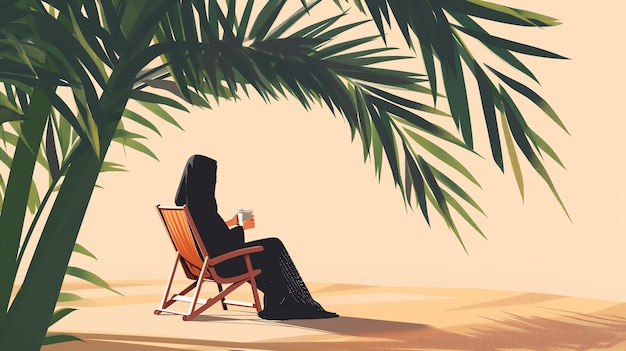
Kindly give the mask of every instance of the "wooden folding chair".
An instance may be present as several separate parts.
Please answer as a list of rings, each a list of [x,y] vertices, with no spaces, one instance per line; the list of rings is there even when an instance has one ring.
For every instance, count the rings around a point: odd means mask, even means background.
[[[261,273],[261,269],[252,269],[250,254],[262,251],[264,247],[258,246],[248,247],[232,251],[213,258],[209,256],[187,207],[183,206],[174,206],[166,207],[157,205],[157,210],[160,215],[166,230],[177,252],[173,270],[167,283],[160,307],[153,312],[158,315],[163,312],[181,315],[184,321],[192,319],[217,302],[221,301],[223,309],[227,310],[227,305],[235,305],[255,308],[257,313],[261,311],[261,307],[256,284],[255,277]],[[243,256],[248,271],[238,276],[225,278],[217,274],[214,267],[219,263],[239,256]],[[250,283],[255,303],[250,303],[225,299],[226,296],[246,282]],[[191,284],[181,291],[168,298],[178,265],[180,264],[187,278],[193,280]],[[219,294],[211,298],[205,299],[198,298],[204,281],[216,282]],[[185,312],[168,309],[175,301],[180,301],[190,303],[189,310]],[[222,289],[222,284],[230,284],[226,289]],[[185,296],[192,291],[192,296]]]

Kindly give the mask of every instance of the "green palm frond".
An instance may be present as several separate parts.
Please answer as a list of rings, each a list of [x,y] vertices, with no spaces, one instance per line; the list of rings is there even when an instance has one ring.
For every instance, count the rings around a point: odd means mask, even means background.
[[[44,339],[42,345],[48,345],[60,343],[63,343],[71,341],[83,341],[83,340],[73,335],[67,334],[58,334],[54,333],[56,334],[47,334]]]
[[[452,116],[465,144],[473,150],[474,138],[473,124],[467,106],[470,98],[465,91],[468,80],[473,78],[478,85],[493,161],[504,171],[505,167],[503,155],[507,154],[512,162],[510,166],[518,182],[523,197],[522,174],[518,162],[517,152],[521,151],[535,170],[544,180],[566,213],[565,207],[543,165],[544,161],[528,151],[528,141],[538,154],[545,153],[558,164],[564,166],[555,151],[536,133],[528,125],[527,118],[515,107],[517,103],[503,94],[509,94],[501,85],[507,86],[535,104],[566,133],[566,128],[553,108],[529,86],[502,73],[476,58],[465,42],[466,36],[476,39],[512,69],[520,72],[537,85],[538,80],[516,55],[520,54],[555,59],[565,59],[564,56],[543,49],[490,34],[478,22],[489,21],[525,27],[545,27],[559,25],[560,21],[545,15],[479,0],[423,0],[413,1],[353,0],[362,13],[369,13],[376,24],[382,38],[386,38],[387,28],[394,29],[396,24],[410,48],[418,48],[424,63],[434,102],[437,103],[439,78],[443,80],[447,100]],[[501,141],[500,135],[513,136],[510,123],[499,123],[495,113],[499,110],[514,117],[521,125],[516,137]],[[463,70],[465,65],[473,75],[465,77]],[[437,63],[441,73],[437,74]]]

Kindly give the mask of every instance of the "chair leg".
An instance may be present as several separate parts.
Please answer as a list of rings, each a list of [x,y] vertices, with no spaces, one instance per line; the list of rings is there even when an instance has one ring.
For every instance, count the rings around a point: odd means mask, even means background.
[[[201,289],[202,284],[204,281],[203,274],[199,274],[196,284],[196,285],[192,302],[191,302],[189,310],[188,315],[183,317],[184,321],[185,320],[193,318],[192,315],[198,315],[194,313]],[[208,257],[205,257],[201,272],[205,272],[207,268],[208,262]]]
[[[255,275],[251,274],[252,270],[253,270],[250,257],[249,255],[245,255],[244,257],[248,271],[250,274],[250,278],[249,280],[251,287],[254,300],[254,306],[256,309],[257,313],[261,312],[261,306],[257,288]]]
[[[167,308],[173,301],[169,301],[167,300],[176,271],[177,266],[179,258],[180,258],[180,254],[177,254],[176,257],[173,270],[169,278],[163,295],[161,303],[160,308],[161,309]],[[161,311],[155,309],[154,313],[159,315]]]
[[[221,303],[222,303],[223,310],[228,310],[227,305],[225,302],[225,297],[221,299]],[[222,284],[216,282],[218,288],[218,292],[222,293],[221,292],[223,291]]]
[[[258,314],[262,310],[260,300],[258,294],[255,277],[251,275],[250,280],[250,281],[252,292],[254,299],[255,307]]]
[[[206,300],[208,301],[204,304],[196,309],[191,313],[189,315],[183,316],[183,320],[187,321],[191,320],[216,303],[246,282],[247,281],[238,281],[228,286],[225,290],[214,297]]]

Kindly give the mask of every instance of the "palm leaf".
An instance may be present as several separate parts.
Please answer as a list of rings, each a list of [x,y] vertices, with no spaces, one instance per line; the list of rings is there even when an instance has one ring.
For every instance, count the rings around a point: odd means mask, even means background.
[[[161,134],[157,127],[150,121],[146,118],[128,109],[127,109],[123,112],[123,116],[151,130],[160,136],[161,136]],[[172,117],[170,116],[168,115],[168,117]]]
[[[546,100],[541,97],[535,92],[525,85],[511,78],[488,66],[487,67],[494,73],[506,84],[523,95],[538,106],[541,109],[560,127],[565,131],[568,132],[566,127],[552,107],[548,103]]]
[[[2,107],[0,110],[0,124],[6,122],[6,121],[19,120],[23,118],[23,112],[19,106],[16,106],[14,102],[10,100],[6,94],[0,92],[0,107]]]
[[[82,299],[81,297],[77,295],[72,293],[60,292],[57,301],[60,302],[66,302],[77,301]]]
[[[485,213],[475,200],[460,186],[450,178],[436,168],[431,166],[431,170],[437,180],[447,188],[449,189],[460,198],[469,204],[475,209],[482,214],[486,215]]]
[[[523,176],[519,162],[513,139],[507,119],[503,108],[501,108],[501,120],[504,137],[510,160],[513,173],[522,199],[524,199],[524,185]]]
[[[563,163],[556,153],[544,139],[543,139],[530,128],[526,128],[525,131],[526,133],[536,146],[539,153],[544,152],[549,156],[558,164],[562,167],[565,168]]]
[[[478,233],[485,239],[487,238],[481,229],[467,212],[460,204],[457,200],[444,190],[442,190],[444,197],[446,201],[465,221]]]
[[[405,151],[406,170],[408,170],[407,180],[410,176],[412,186],[415,191],[416,196],[418,201],[418,205],[426,222],[430,225],[430,221],[428,211],[426,199],[426,185],[422,173],[421,173],[413,155],[414,153],[410,151],[408,145],[403,143],[404,153]],[[408,184],[407,186],[407,190],[411,188]]]
[[[466,252],[468,251],[463,241],[453,220],[446,200],[442,190],[439,185],[428,163],[423,158],[418,156],[417,159],[417,164],[418,164],[430,191],[426,194],[432,194],[430,201],[435,207],[447,224],[448,228],[452,230]]]
[[[76,310],[77,309],[71,308],[64,308],[57,310],[53,313],[49,326],[53,325],[61,319],[65,317]]]
[[[101,172],[126,172],[129,170],[124,169],[124,166],[120,164],[106,161],[102,163]]]
[[[485,32],[462,27],[455,25],[451,26],[479,40],[484,43],[489,44],[504,49],[528,55],[547,58],[562,59],[566,59],[566,57],[560,55],[543,49],[498,37],[490,35]]]
[[[537,26],[541,27],[558,25],[561,23],[554,18],[534,12],[519,9],[497,4],[481,0],[469,0],[465,1],[447,0],[438,0],[442,7],[452,10],[493,21],[514,25],[527,26]]]
[[[82,279],[97,286],[108,290],[115,293],[123,296],[124,295],[111,287],[108,283],[98,276],[84,269],[78,267],[68,266],[66,272],[66,274]]]
[[[423,137],[411,130],[405,129],[408,135],[427,151],[464,176],[473,183],[478,186],[479,186],[478,180],[474,177],[466,167],[461,164],[458,160],[445,150],[434,143]]]
[[[268,1],[257,16],[250,30],[248,37],[256,42],[265,39],[272,26],[276,20],[281,10],[286,2],[285,0]]]
[[[321,0],[315,0],[309,3],[306,2],[306,0],[302,0],[303,6],[302,8],[296,11],[280,24],[272,27],[266,36],[264,40],[276,39],[282,36],[299,21],[313,8],[321,2]],[[240,30],[245,30],[245,28],[240,28]],[[251,3],[251,1],[248,2]]]
[[[163,120],[168,123],[175,126],[179,129],[184,130],[182,127],[171,114],[170,114],[162,107],[158,104],[149,102],[141,101],[139,103],[144,107]],[[141,119],[134,116],[139,122]]]
[[[535,75],[516,57],[508,50],[502,48],[491,44],[485,41],[481,42],[495,54],[507,63],[521,72],[525,74],[537,82],[538,81]],[[489,35],[482,27],[467,15],[454,12],[450,10],[450,14],[464,27],[475,32],[481,33],[487,36]]]
[[[180,103],[175,100],[149,92],[134,90],[131,95],[131,98],[141,103],[156,104],[162,105],[166,105],[182,111],[189,112],[187,108]],[[149,106],[154,106],[153,104]]]
[[[114,141],[120,142],[124,147],[128,147],[135,150],[140,152],[158,161],[158,157],[146,146],[140,142],[136,140],[138,138],[133,133],[124,131],[117,137],[115,137]]]
[[[77,243],[75,243],[73,251],[87,256],[97,260],[96,256],[88,250],[83,246]]]
[[[565,213],[569,217],[568,212],[560,196],[557,191],[555,186],[545,168],[537,156],[533,151],[529,143],[521,121],[522,119],[521,114],[507,92],[501,88],[501,93],[503,97],[503,106],[506,118],[510,128],[513,137],[517,145],[535,170],[544,180]]]

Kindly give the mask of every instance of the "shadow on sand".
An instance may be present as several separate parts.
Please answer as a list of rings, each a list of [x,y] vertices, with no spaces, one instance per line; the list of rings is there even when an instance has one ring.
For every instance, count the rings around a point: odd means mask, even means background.
[[[94,351],[112,350],[123,351],[163,351],[176,349],[191,350],[273,350],[277,351],[306,350],[318,351],[324,350],[417,350],[496,351],[506,349],[541,350],[588,350],[592,349],[615,350],[624,350],[626,345],[626,318],[612,315],[589,315],[564,312],[560,314],[556,312],[555,318],[509,316],[505,319],[467,327],[465,332],[460,333],[434,328],[426,325],[370,319],[346,317],[331,319],[309,320],[295,320],[279,322],[267,322],[295,328],[303,328],[331,333],[324,335],[323,341],[313,338],[301,338],[297,337],[259,342],[244,342],[182,339],[174,338],[114,335],[88,334],[75,334],[85,341],[46,346],[42,351],[54,351],[58,350],[77,351],[89,350]],[[219,318],[220,322],[242,323],[234,319],[229,322],[226,318]],[[205,318],[204,323],[217,322],[214,318]]]

